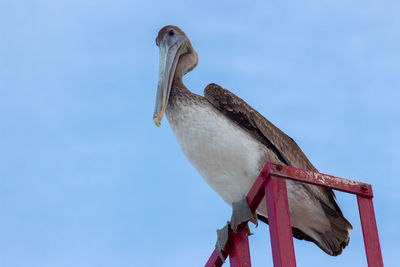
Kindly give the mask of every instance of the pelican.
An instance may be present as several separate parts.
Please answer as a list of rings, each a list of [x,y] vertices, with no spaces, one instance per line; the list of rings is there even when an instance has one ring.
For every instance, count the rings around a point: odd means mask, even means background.
[[[240,98],[229,91],[215,84],[210,84],[205,88],[203,96],[192,93],[185,86],[182,79],[184,75],[195,68],[198,63],[198,55],[185,33],[177,26],[167,25],[159,31],[156,42],[160,52],[158,85],[153,121],[159,127],[165,113],[174,134],[185,155],[210,187],[229,205],[240,201],[248,192],[264,165],[268,161],[284,164],[313,171],[317,170],[294,141]],[[326,253],[333,256],[340,255],[349,242],[349,231],[353,228],[343,215],[335,200],[334,192],[329,189],[288,180],[286,180],[293,237],[313,242]],[[268,222],[265,202],[261,204],[256,212],[259,219]]]

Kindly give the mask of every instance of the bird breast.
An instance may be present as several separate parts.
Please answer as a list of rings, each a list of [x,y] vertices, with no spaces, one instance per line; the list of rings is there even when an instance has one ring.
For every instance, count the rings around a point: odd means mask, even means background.
[[[206,99],[193,103],[184,103],[174,104],[167,108],[167,117],[178,142],[180,145],[185,155],[211,188],[215,191],[230,205],[234,202],[240,200],[243,195],[246,195],[260,172],[263,164],[262,159],[267,152],[265,147],[253,138],[243,129],[214,108]]]
[[[256,140],[245,130],[226,117],[216,109],[205,99],[199,99],[193,103],[186,100],[181,102],[175,101],[167,107],[166,114],[177,140],[186,156],[210,187],[230,205],[234,202],[238,201],[247,194],[266,161],[280,162],[274,153]],[[318,240],[316,230],[322,233],[329,229],[330,225],[318,201],[314,200],[300,183],[288,180],[287,189],[292,226],[297,227],[310,236]],[[256,211],[260,214],[267,216],[265,197]]]

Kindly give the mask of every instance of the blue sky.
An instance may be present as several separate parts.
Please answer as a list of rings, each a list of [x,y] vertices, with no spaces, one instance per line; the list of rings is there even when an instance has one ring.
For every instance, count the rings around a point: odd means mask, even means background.
[[[295,140],[321,172],[371,183],[375,194],[374,201],[385,266],[395,266],[398,261],[400,231],[398,225],[400,210],[399,180],[400,144],[399,72],[400,52],[400,3],[396,1],[295,1],[288,3],[273,1],[252,1],[250,5],[240,1],[204,1],[193,3],[186,1],[5,1],[0,3],[0,266],[202,266],[212,251],[216,239],[215,230],[221,227],[230,216],[230,209],[206,184],[184,157],[165,119],[160,130],[152,122],[158,71],[158,50],[154,40],[160,28],[168,24],[178,25],[187,33],[200,57],[199,67],[185,77],[186,86],[200,95],[208,83],[215,82],[240,96]],[[349,246],[340,257],[329,257],[311,243],[294,241],[298,266],[366,266],[356,201],[354,197],[338,193],[339,204],[354,227]],[[250,239],[253,266],[272,266],[267,227],[261,224]]]

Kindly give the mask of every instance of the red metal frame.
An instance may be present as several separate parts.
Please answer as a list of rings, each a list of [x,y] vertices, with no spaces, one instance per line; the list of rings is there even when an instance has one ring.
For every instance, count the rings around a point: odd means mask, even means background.
[[[301,182],[320,186],[345,192],[357,195],[358,204],[367,258],[368,266],[379,267],[383,266],[383,262],[372,200],[373,196],[371,185],[359,182],[341,178],[271,162],[267,162],[260,174],[247,195],[247,200],[252,211],[254,213],[264,196],[266,197],[267,213],[268,213],[271,244],[273,256],[273,262],[275,267],[294,267],[296,265],[289,211],[286,187],[286,179],[289,179]],[[231,266],[237,267],[242,266],[251,266],[249,248],[247,223],[243,223],[239,228],[237,234],[230,230],[228,240],[222,252],[221,252],[225,259],[229,256]],[[214,250],[205,266],[208,267],[217,267],[222,266],[223,262],[219,256],[217,250]]]

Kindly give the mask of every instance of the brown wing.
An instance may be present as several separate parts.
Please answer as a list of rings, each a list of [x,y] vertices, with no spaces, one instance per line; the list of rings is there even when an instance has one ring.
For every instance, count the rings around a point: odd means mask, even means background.
[[[253,135],[259,141],[265,145],[275,153],[282,163],[292,166],[313,171],[317,171],[293,139],[288,136],[250,106],[243,100],[229,91],[215,84],[209,84],[204,91],[205,98],[216,108],[221,112]],[[304,187],[317,199],[322,202],[324,209],[330,209],[325,212],[337,213],[343,215],[335,200],[335,196],[332,190],[316,186],[304,184]]]

